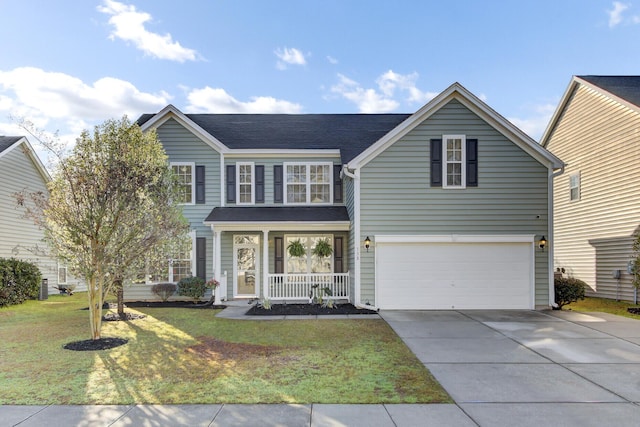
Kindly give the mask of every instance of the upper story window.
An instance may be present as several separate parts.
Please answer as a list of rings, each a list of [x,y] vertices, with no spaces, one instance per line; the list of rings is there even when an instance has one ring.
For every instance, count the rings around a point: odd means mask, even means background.
[[[195,167],[194,163],[172,162],[171,166],[174,173],[177,177],[180,184],[180,198],[179,202],[185,204],[194,204],[195,184]]]
[[[443,159],[443,169],[442,173],[444,178],[443,187],[448,188],[465,188],[466,180],[466,139],[465,135],[443,135],[442,145]]]
[[[285,163],[284,185],[285,187],[285,204],[330,204],[332,201],[332,163]]]
[[[236,196],[237,204],[255,204],[255,170],[254,163],[236,163],[236,172],[237,176],[236,178],[237,184],[236,189],[237,193]]]
[[[580,186],[581,180],[580,172],[572,174],[569,178],[570,184],[570,201],[579,201],[581,197],[581,190]]]

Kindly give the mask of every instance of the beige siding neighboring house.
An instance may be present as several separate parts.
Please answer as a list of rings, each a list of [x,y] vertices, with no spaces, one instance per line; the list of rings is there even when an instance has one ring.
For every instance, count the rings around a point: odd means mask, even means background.
[[[640,223],[640,76],[574,76],[570,83],[541,141],[542,145],[566,162],[565,173],[554,180],[555,268],[564,268],[567,274],[585,281],[589,286],[587,295],[616,299],[635,300],[635,291],[627,267],[632,255],[633,236],[639,231]]]
[[[46,182],[50,179],[49,175],[26,138],[18,137],[0,136],[0,169],[2,176],[0,187],[0,257],[7,258],[14,258],[31,262],[38,266],[44,278],[48,279],[50,293],[56,291],[59,273],[64,281],[65,275],[64,267],[60,272],[57,261],[49,256],[49,249],[43,241],[43,232],[35,225],[31,219],[24,218],[24,211],[18,207],[13,193],[24,191],[30,192],[47,191]]]

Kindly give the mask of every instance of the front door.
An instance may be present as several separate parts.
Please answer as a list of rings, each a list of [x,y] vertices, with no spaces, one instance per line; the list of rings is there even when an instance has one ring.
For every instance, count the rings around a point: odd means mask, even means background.
[[[234,266],[235,278],[234,295],[237,297],[257,297],[259,294],[259,235],[236,235],[234,238]]]

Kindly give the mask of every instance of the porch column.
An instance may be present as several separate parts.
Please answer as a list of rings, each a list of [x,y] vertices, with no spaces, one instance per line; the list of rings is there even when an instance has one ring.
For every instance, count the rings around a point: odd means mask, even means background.
[[[219,290],[215,294],[215,298],[214,303],[218,306],[221,302],[222,293],[226,297],[227,295],[226,282],[223,287],[223,283],[221,280],[221,232],[215,230],[214,226],[212,226],[213,235],[214,259],[214,278],[220,282]]]
[[[263,298],[268,300],[269,296],[269,261],[268,242],[269,230],[263,230],[263,251],[262,249],[263,257]]]

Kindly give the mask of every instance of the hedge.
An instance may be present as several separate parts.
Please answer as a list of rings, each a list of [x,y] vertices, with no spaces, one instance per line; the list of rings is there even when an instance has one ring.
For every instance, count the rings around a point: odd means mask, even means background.
[[[558,306],[558,309],[562,309],[563,306],[579,300],[584,300],[586,283],[576,278],[571,278],[559,277],[554,280],[555,301]]]
[[[0,258],[0,307],[5,306],[20,304],[29,299],[36,299],[39,294],[42,277],[41,273],[37,266],[31,263],[14,259]]]

